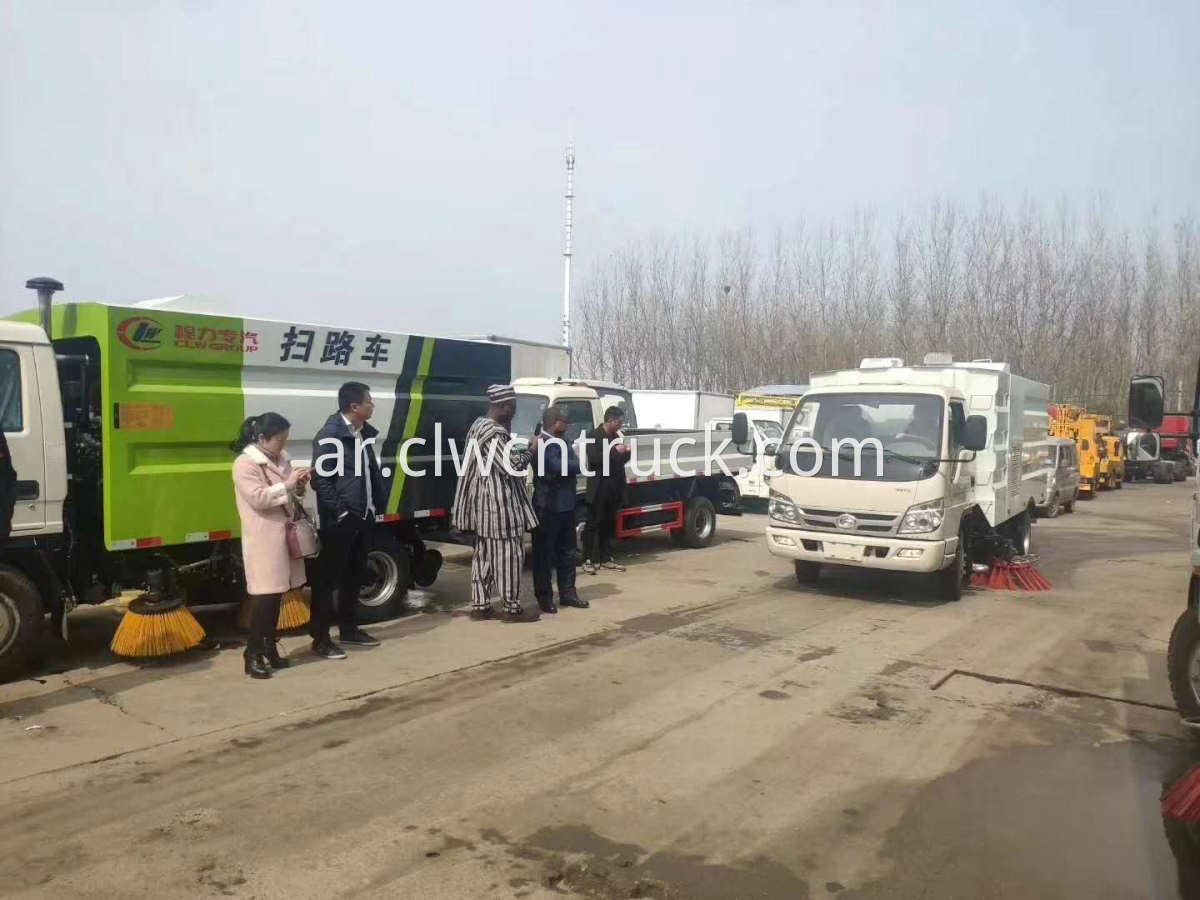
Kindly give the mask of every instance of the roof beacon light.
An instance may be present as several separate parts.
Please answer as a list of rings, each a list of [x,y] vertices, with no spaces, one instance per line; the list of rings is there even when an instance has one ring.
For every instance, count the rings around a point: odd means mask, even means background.
[[[953,364],[952,354],[943,352],[929,352],[924,357],[923,364],[927,366],[945,366]]]
[[[865,369],[901,367],[905,364],[901,358],[864,358],[860,363],[860,368]]]

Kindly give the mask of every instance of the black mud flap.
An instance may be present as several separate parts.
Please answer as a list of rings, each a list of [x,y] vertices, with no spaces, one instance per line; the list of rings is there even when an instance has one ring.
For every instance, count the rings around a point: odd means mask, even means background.
[[[717,513],[725,515],[742,516],[740,491],[734,479],[723,478],[718,485]]]

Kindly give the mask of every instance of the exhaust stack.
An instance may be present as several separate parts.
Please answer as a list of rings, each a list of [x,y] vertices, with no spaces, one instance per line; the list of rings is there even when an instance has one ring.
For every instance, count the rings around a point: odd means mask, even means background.
[[[37,291],[42,326],[48,339],[52,339],[51,326],[51,306],[53,294],[64,289],[64,285],[55,279],[47,277],[40,277],[27,280],[25,288]]]

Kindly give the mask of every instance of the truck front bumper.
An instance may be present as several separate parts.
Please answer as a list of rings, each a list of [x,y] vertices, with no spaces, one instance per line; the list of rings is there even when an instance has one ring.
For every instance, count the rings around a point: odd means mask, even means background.
[[[766,531],[768,551],[774,555],[797,560],[893,571],[928,573],[938,571],[952,564],[957,550],[958,538],[935,540],[922,540],[835,533],[778,527],[768,525]]]

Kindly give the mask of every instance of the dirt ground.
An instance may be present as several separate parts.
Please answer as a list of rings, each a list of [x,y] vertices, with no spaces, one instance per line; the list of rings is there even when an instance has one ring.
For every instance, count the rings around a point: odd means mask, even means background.
[[[764,547],[762,514],[720,518],[718,541],[705,550],[681,550],[659,535],[624,542],[625,573],[579,577],[590,610],[569,609],[530,625],[468,620],[466,557],[452,556],[435,586],[414,599],[423,609],[371,629],[384,643],[341,662],[319,661],[301,634],[284,640],[297,665],[265,683],[244,677],[233,612],[202,613],[214,645],[159,664],[117,662],[106,650],[118,612],[85,609],[72,617],[73,643],[54,646],[30,679],[0,686],[0,896],[39,898],[636,898],[1187,898],[1200,858],[1194,834],[1163,822],[1157,805],[1162,788],[1200,758],[1200,746],[1180,729],[1165,682],[1165,643],[1186,596],[1190,485],[1136,484],[1035,526],[1035,546],[1054,591],[1030,594],[973,590],[957,605],[932,602],[920,582],[860,573],[832,573],[806,588]]]

